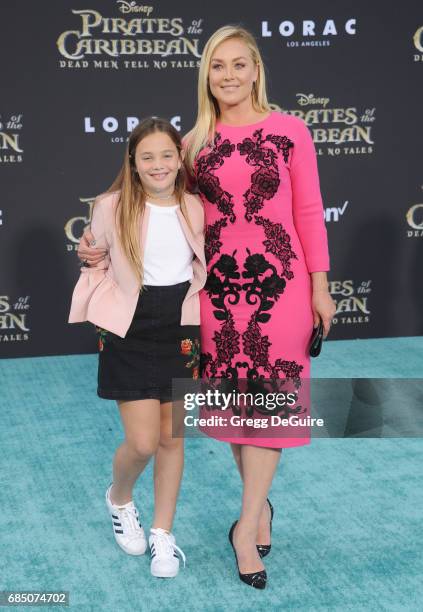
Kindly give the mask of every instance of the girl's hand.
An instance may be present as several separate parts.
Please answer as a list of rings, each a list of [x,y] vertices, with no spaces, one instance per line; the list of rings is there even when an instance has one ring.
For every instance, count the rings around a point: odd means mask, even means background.
[[[77,254],[79,259],[85,264],[89,266],[94,266],[101,262],[107,254],[107,250],[103,249],[95,248],[95,238],[88,227],[84,232],[79,244]]]
[[[323,337],[326,338],[330,330],[332,320],[336,312],[336,305],[329,292],[327,289],[314,289],[312,296],[312,306],[314,321],[314,326],[317,327],[321,319],[323,323],[324,331]]]

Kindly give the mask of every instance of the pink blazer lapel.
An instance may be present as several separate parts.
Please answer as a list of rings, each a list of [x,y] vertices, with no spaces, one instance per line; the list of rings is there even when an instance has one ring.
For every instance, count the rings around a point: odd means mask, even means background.
[[[207,269],[204,252],[204,250],[201,246],[195,239],[180,209],[177,209],[177,214],[186,238],[191,247],[205,270]]]

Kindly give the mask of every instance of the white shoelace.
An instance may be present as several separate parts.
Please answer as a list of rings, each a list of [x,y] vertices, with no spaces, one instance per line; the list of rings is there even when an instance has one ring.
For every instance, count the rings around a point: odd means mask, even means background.
[[[132,539],[138,538],[142,530],[138,522],[138,512],[135,506],[123,507],[118,507],[117,505],[118,514],[120,521],[121,521],[125,537]]]
[[[155,536],[154,541],[156,551],[156,555],[159,556],[162,554],[165,556],[172,556],[175,550],[180,555],[183,561],[185,567],[186,558],[184,552],[172,540],[169,533],[161,529],[157,528],[153,528],[149,531]]]

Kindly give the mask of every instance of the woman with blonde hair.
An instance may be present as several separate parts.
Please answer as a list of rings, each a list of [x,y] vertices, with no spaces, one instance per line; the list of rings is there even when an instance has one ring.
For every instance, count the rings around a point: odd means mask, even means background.
[[[211,36],[203,51],[198,78],[198,113],[196,123],[184,140],[186,162],[196,182],[204,206],[206,221],[205,248],[208,278],[200,297],[201,315],[202,376],[206,379],[223,379],[236,385],[242,380],[252,383],[286,381],[298,386],[310,376],[309,340],[314,326],[322,322],[326,338],[336,307],[329,293],[326,273],[329,269],[329,257],[315,150],[310,132],[302,120],[275,109],[267,100],[264,65],[255,39],[247,30],[237,26],[223,26]],[[240,580],[256,588],[265,589],[268,577],[262,560],[270,551],[273,510],[268,494],[283,448],[309,444],[309,437],[253,436],[249,429],[230,435],[222,429],[210,435],[229,442],[243,482],[241,515],[230,529],[229,538],[235,554]],[[88,256],[89,250],[85,239],[80,249],[80,256]],[[90,256],[93,262],[100,254],[96,252]]]
[[[277,111],[268,103],[263,62],[254,37],[246,29],[226,25],[215,32],[205,46],[200,65],[198,87],[198,113],[195,125],[186,137],[186,162],[195,176],[205,209],[206,223],[205,247],[209,280],[200,295],[201,314],[202,369],[204,377],[253,382],[284,379],[295,383],[310,376],[308,346],[313,327],[322,320],[326,336],[336,308],[328,291],[326,272],[330,266],[314,144],[308,129],[300,119]],[[256,588],[265,588],[267,577],[261,558],[270,552],[270,534],[273,509],[267,495],[283,448],[309,443],[309,438],[256,437],[252,435],[228,437],[222,429],[215,437],[229,441],[243,482],[242,508],[239,520],[232,525],[229,536],[237,561],[240,579]]]

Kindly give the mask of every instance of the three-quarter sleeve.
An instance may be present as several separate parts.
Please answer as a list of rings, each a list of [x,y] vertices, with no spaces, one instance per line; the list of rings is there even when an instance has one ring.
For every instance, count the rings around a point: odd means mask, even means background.
[[[324,218],[324,212],[320,188],[316,153],[311,134],[305,123],[299,119],[297,134],[294,145],[290,168],[292,193],[293,220],[303,249],[307,267],[309,272],[326,271],[330,269],[327,235]]]
[[[92,216],[90,226],[91,233],[93,234],[95,241],[95,248],[106,249],[107,253],[106,257],[98,264],[94,266],[90,266],[86,271],[91,271],[100,269],[107,270],[109,263],[109,252],[110,246],[107,237],[106,228],[102,206],[102,199],[97,197],[94,202]]]
[[[101,199],[97,198],[94,203],[91,224],[91,231],[96,241],[96,247],[107,249],[108,252],[104,259],[97,264],[81,268],[80,275],[73,292],[70,313],[68,321],[71,323],[86,321],[89,304],[94,292],[101,283],[106,280],[106,272],[110,264],[109,251],[109,246],[106,235],[106,230],[102,208]]]

